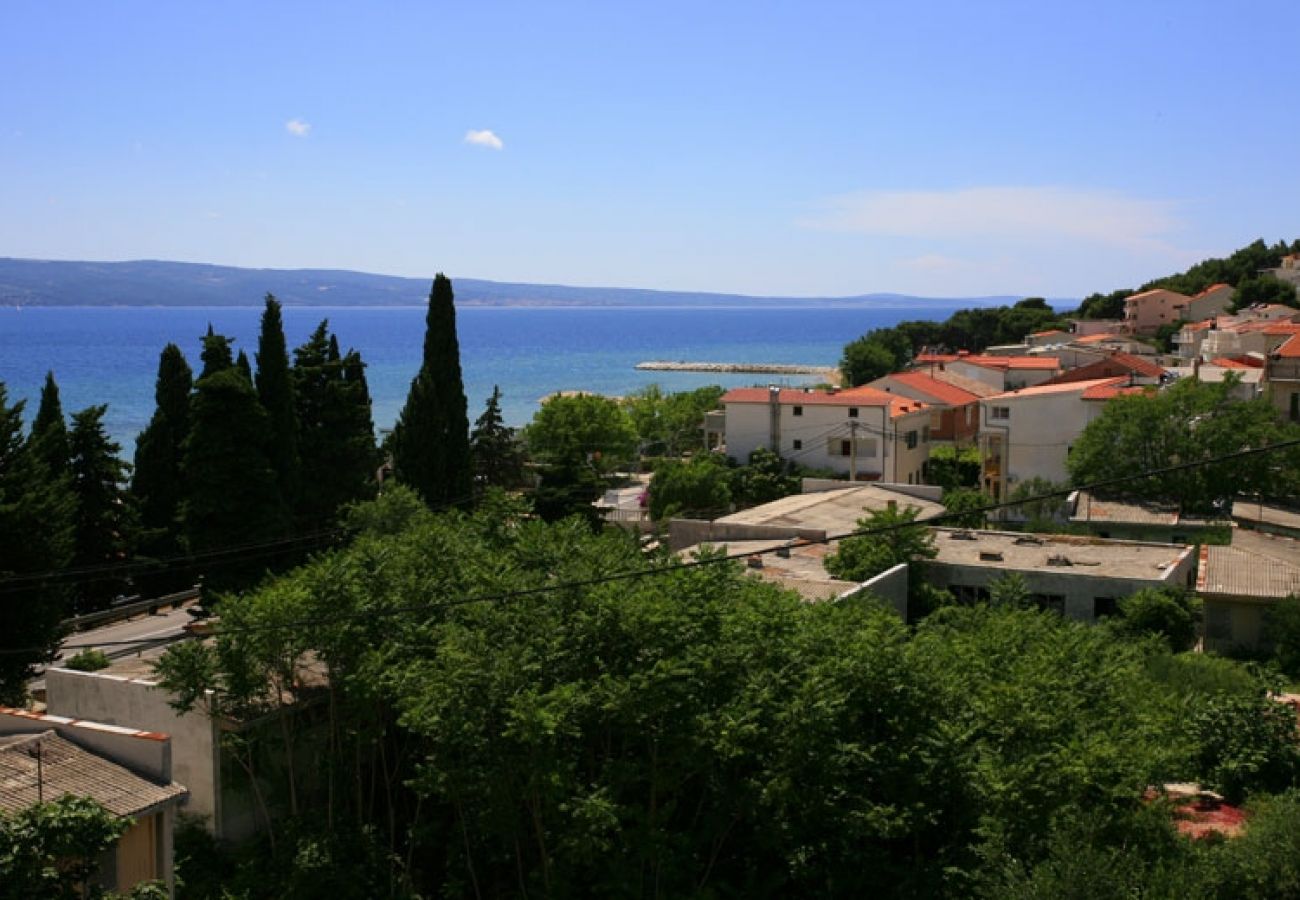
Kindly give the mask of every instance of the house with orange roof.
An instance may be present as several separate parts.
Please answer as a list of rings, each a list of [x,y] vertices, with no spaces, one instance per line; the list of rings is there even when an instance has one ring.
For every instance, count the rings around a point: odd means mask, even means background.
[[[731,389],[720,399],[725,411],[725,450],[729,456],[743,463],[755,449],[766,448],[799,465],[832,470],[858,480],[923,484],[929,458],[931,410],[925,403],[868,386],[845,389],[780,388],[772,386]]]
[[[921,370],[888,374],[870,383],[870,387],[925,403],[930,409],[930,437],[932,442],[949,442],[959,444],[971,444],[977,440],[979,401],[983,395],[935,377]]]
[[[1190,361],[1200,357],[1202,344],[1210,331],[1217,329],[1218,325],[1217,319],[1209,318],[1199,321],[1186,322],[1177,333],[1172,336],[1171,341],[1180,360]]]
[[[1155,334],[1161,326],[1171,324],[1186,318],[1186,311],[1191,298],[1179,292],[1161,288],[1157,288],[1134,294],[1125,299],[1124,331],[1128,333],[1148,335]]]
[[[1191,297],[1183,311],[1182,318],[1187,321],[1201,321],[1227,312],[1231,303],[1235,289],[1230,285],[1223,283],[1215,283]]]
[[[1006,496],[1021,483],[1034,477],[1061,484],[1068,479],[1066,463],[1071,446],[1088,424],[1100,415],[1106,402],[1118,396],[1153,389],[1130,384],[1127,376],[1040,385],[1002,393],[981,401],[979,441],[982,461],[982,486],[987,493],[999,498]]]
[[[1253,353],[1267,356],[1296,334],[1300,334],[1300,312],[1291,308],[1292,317],[1280,318],[1238,320],[1235,324],[1224,325],[1210,331],[1201,345],[1201,354],[1203,358],[1235,357]]]
[[[1152,355],[1156,352],[1152,346],[1127,334],[1117,333],[1100,333],[1078,338],[1068,346],[1106,353],[1119,351],[1137,355]]]
[[[980,382],[997,391],[1002,391],[1039,384],[1061,372],[1060,358],[1046,355],[1014,356],[975,354],[964,351],[954,355],[919,355],[913,364],[913,369],[929,369],[936,366],[944,370]]]
[[[1073,338],[1069,332],[1059,329],[1052,329],[1029,334],[1024,341],[1031,348],[1050,346],[1067,343]]]
[[[1284,342],[1267,357],[1263,380],[1267,394],[1281,417],[1290,422],[1300,423],[1300,334],[1295,334]]]
[[[1043,384],[1060,384],[1097,379],[1122,377],[1128,380],[1130,384],[1159,384],[1166,379],[1168,374],[1164,368],[1149,359],[1121,352],[1115,352],[1103,359],[1068,370]]]

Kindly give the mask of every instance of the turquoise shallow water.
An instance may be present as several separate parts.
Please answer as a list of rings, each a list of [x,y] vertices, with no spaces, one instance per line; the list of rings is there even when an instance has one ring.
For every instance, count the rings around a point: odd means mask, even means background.
[[[732,386],[771,382],[802,383],[800,379],[636,371],[636,363],[652,359],[835,365],[845,344],[867,330],[911,318],[945,318],[951,309],[813,308],[545,308],[471,307],[458,309],[458,332],[471,422],[481,412],[494,384],[501,385],[506,422],[520,426],[530,419],[540,399],[553,391],[582,389],[619,396],[654,382],[671,391],[710,384]],[[153,411],[153,386],[159,354],[166,342],[176,342],[197,367],[201,337],[210,323],[253,357],[261,308],[0,308],[0,381],[6,384],[10,399],[27,398],[31,417],[47,369],[55,372],[66,413],[97,403],[108,403],[107,427],[128,456]],[[358,348],[367,364],[377,428],[388,428],[395,420],[420,361],[424,325],[422,308],[285,308],[283,321],[291,348],[301,343],[321,319],[327,317],[342,346]]]

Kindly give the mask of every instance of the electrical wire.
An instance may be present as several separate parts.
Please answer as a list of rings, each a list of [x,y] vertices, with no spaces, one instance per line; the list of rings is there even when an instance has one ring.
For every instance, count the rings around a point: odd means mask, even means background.
[[[504,602],[567,590],[590,587],[738,561],[775,552],[791,545],[789,540],[782,540],[767,548],[698,558],[651,568],[630,570],[494,594],[473,595],[454,599],[350,612],[293,621],[241,626],[220,626],[214,629],[214,635],[248,633],[302,628],[348,621],[436,611],[480,603]],[[1300,437],[1256,448],[1250,448],[1210,458],[1174,464],[1131,474],[1044,492],[1016,500],[1000,501],[961,511],[948,511],[909,521],[854,530],[817,539],[801,539],[802,544],[828,544],[852,538],[873,536],[969,516],[994,512],[1044,500],[1065,497],[1077,491],[1092,491],[1300,446]],[[0,648],[0,654],[43,652],[44,648]],[[102,645],[87,643],[62,645],[62,649],[85,649]]]

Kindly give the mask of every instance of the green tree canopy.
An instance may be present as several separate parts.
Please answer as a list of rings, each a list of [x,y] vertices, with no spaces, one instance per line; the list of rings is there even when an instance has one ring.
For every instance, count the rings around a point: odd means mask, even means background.
[[[168,558],[182,554],[180,512],[185,496],[181,467],[184,444],[190,430],[190,397],[193,385],[192,371],[179,347],[169,343],[161,352],[155,387],[155,410],[149,423],[137,438],[131,489],[140,527],[138,552],[141,557]],[[144,587],[148,590],[165,591],[178,588],[186,580],[164,573],[146,575]]]
[[[61,405],[58,387],[52,371],[47,373],[36,416],[32,423],[30,439],[34,450],[42,459],[51,477],[56,478],[68,476],[70,456],[67,425]]]
[[[104,405],[90,407],[74,415],[69,439],[71,484],[76,505],[73,566],[93,569],[125,564],[133,553],[137,526],[134,507],[127,489],[130,467],[119,458],[120,446],[109,439],[103,427],[102,418],[108,407]],[[79,613],[102,608],[116,595],[126,592],[130,583],[120,575],[107,574],[78,582]]]
[[[470,438],[470,450],[476,479],[480,489],[487,487],[514,488],[522,483],[524,474],[524,457],[522,449],[512,430],[504,424],[500,406],[501,393],[498,386],[494,386],[493,392],[486,404],[485,410],[475,422]]]
[[[637,436],[626,410],[616,401],[602,396],[585,394],[555,395],[545,400],[524,432],[525,443],[533,457],[552,464],[570,466],[588,462],[599,473],[610,472],[629,463],[634,456]]]
[[[851,537],[841,541],[836,551],[825,558],[826,569],[836,578],[860,582],[865,581],[899,564],[934,558],[937,554],[933,532],[925,526],[907,524],[916,521],[920,511],[916,506],[890,507],[872,511],[857,521],[858,530],[879,532]]]
[[[282,499],[290,507],[296,507],[302,486],[298,428],[294,393],[280,304],[272,294],[266,295],[256,355],[257,366],[256,385],[258,399],[267,413],[270,428],[269,455]]]
[[[437,273],[429,296],[422,365],[413,382],[391,438],[394,472],[397,479],[413,487],[430,505],[463,504],[470,500],[472,484],[467,406],[462,379],[452,284],[442,273]]]
[[[1238,282],[1234,291],[1230,308],[1233,312],[1255,304],[1280,304],[1292,307],[1300,306],[1295,285],[1269,275],[1256,275]]]
[[[718,407],[724,389],[717,386],[707,386],[690,391],[671,393],[664,392],[657,384],[652,384],[626,397],[623,402],[635,429],[644,454],[674,456],[687,452],[703,449],[703,421],[706,413]]]
[[[715,518],[730,512],[732,472],[725,461],[714,454],[700,454],[687,461],[666,460],[656,466],[649,489],[649,508],[651,516],[656,521],[678,516],[696,518]]]
[[[1176,652],[1191,649],[1195,644],[1199,635],[1200,601],[1185,590],[1146,588],[1119,600],[1120,619],[1112,620],[1112,627],[1124,633],[1135,636],[1154,635],[1162,639]]]

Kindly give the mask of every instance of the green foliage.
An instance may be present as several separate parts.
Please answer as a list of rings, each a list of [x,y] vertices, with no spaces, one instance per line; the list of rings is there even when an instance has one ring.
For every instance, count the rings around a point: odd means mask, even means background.
[[[1115,320],[1124,318],[1125,306],[1125,300],[1136,291],[1126,288],[1111,292],[1107,294],[1097,293],[1091,294],[1083,300],[1076,314],[1079,318],[1093,320],[1098,319]]]
[[[628,463],[634,456],[637,439],[636,432],[626,410],[616,400],[593,394],[554,395],[545,400],[524,432],[525,443],[534,457],[550,465],[572,469],[585,464],[601,473],[611,472]]]
[[[1027,531],[1049,532],[1056,530],[1067,512],[1068,502],[1067,486],[1039,477],[1032,477],[1021,482],[1009,492],[1007,500],[1018,505],[1009,508],[1010,514],[1025,521]]]
[[[488,487],[515,488],[524,481],[524,454],[512,430],[504,424],[500,406],[500,388],[495,386],[482,415],[477,419],[470,436],[470,451],[477,487],[480,492]]]
[[[1280,280],[1270,275],[1257,275],[1238,282],[1232,297],[1230,311],[1234,312],[1256,304],[1280,304],[1292,307],[1300,307],[1300,303],[1295,286],[1288,282]]]
[[[299,439],[294,390],[282,320],[280,304],[272,294],[267,294],[261,322],[256,359],[257,363],[256,384],[258,399],[268,416],[269,429],[268,454],[282,500],[291,507],[295,506],[302,486],[301,477],[302,473],[298,447]]]
[[[33,805],[15,813],[0,813],[0,888],[5,896],[30,900],[70,900],[74,898],[105,896],[100,888],[89,887],[83,892],[82,885],[91,885],[98,871],[100,855],[113,846],[129,825],[129,821],[114,816],[93,800],[68,795],[53,801]]]
[[[146,557],[163,558],[177,555],[182,551],[180,513],[185,494],[182,470],[183,447],[190,431],[190,397],[193,386],[192,372],[180,348],[169,343],[161,352],[155,389],[156,409],[148,425],[137,438],[131,492],[139,517],[140,534],[139,554]],[[165,591],[179,585],[165,576],[149,580],[150,584]]]
[[[980,351],[991,345],[1021,342],[1030,333],[1065,326],[1061,319],[1042,298],[1027,298],[1011,306],[987,307],[960,310],[941,323],[926,321],[907,321],[890,328],[872,330],[846,346],[840,365],[844,383],[852,387],[868,382],[905,366],[924,348]]]
[[[69,475],[70,455],[67,426],[62,409],[57,385],[52,372],[48,372],[42,391],[38,411],[32,423],[30,440],[34,451],[41,457],[52,479],[57,480]]]
[[[104,652],[93,648],[89,648],[79,652],[66,660],[63,665],[67,668],[78,671],[89,672],[99,671],[109,667],[112,663]]]
[[[987,514],[984,509],[994,501],[976,488],[962,487],[953,489],[945,489],[942,495],[942,502],[947,512],[954,515],[944,520],[943,525],[967,528],[984,528],[987,522]]]
[[[292,377],[302,479],[312,489],[300,492],[294,511],[300,529],[310,531],[333,524],[341,506],[371,498],[375,489],[375,476],[380,460],[375,444],[369,391],[360,354],[353,350],[340,354],[336,338],[328,331],[328,320],[323,320],[294,355]]]
[[[288,528],[288,516],[278,492],[268,450],[269,424],[251,384],[232,367],[198,379],[191,409],[192,428],[184,446],[183,473],[188,492],[182,512],[184,533],[190,551],[199,552],[272,541],[284,537]],[[208,583],[218,587],[245,584],[258,577],[270,561],[264,556],[212,565]]]
[[[825,567],[835,578],[859,582],[865,581],[901,563],[909,563],[922,559],[933,559],[937,554],[933,532],[921,525],[909,526],[918,516],[920,510],[912,505],[901,509],[888,507],[874,511],[857,521],[858,530],[870,531],[884,529],[881,533],[856,536],[841,541],[836,551],[825,558]]]
[[[1141,470],[1164,468],[1172,462],[1191,463],[1300,436],[1300,426],[1281,422],[1267,399],[1233,400],[1230,396],[1231,382],[1208,384],[1186,378],[1163,390],[1118,397],[1106,404],[1101,414],[1086,427],[1067,458],[1067,466],[1075,483],[1119,477]],[[1238,494],[1286,495],[1300,480],[1300,449],[1294,448],[1281,452],[1255,455],[1159,475],[1126,485],[1123,492],[1140,499],[1175,504],[1187,512],[1212,513],[1217,505]]]
[[[540,481],[533,495],[533,505],[537,514],[546,522],[556,522],[573,517],[580,519],[592,530],[599,530],[602,520],[593,505],[604,489],[605,481],[592,465],[581,461],[543,465],[539,468]]]
[[[1294,594],[1279,601],[1268,610],[1265,616],[1264,636],[1268,644],[1272,645],[1272,656],[1281,671],[1290,679],[1300,679],[1300,597]]]
[[[9,406],[5,386],[0,381],[0,577],[45,572],[66,567],[72,558],[75,503],[70,492],[52,479],[44,462],[24,438],[22,428],[22,401]],[[16,583],[0,594],[0,634],[8,648],[35,648],[29,653],[0,653],[0,704],[21,705],[26,693],[26,683],[34,665],[51,656],[59,641],[59,624],[65,613],[66,593],[63,587],[39,581]]]
[[[667,460],[656,466],[649,490],[649,505],[651,518],[658,521],[673,517],[714,518],[728,513],[731,499],[732,470],[728,469],[724,460],[714,454],[700,454],[687,461]]]
[[[929,458],[928,482],[942,487],[946,490],[961,488],[973,488],[978,486],[981,467],[980,453],[977,447],[971,446],[963,447],[941,444],[932,447]]]
[[[1009,572],[989,583],[989,605],[1018,609],[1028,609],[1032,603],[1030,591],[1025,577],[1020,572]]]
[[[101,420],[108,407],[100,405],[75,413],[69,438],[71,486],[75,504],[73,566],[95,568],[126,563],[133,552],[136,528],[135,511],[127,491],[129,467],[117,457],[121,447],[108,439]],[[105,575],[78,582],[78,613],[102,608],[115,596],[125,591],[129,585],[122,576]]]
[[[1188,650],[1194,646],[1198,638],[1200,617],[1200,601],[1193,594],[1177,589],[1146,588],[1119,600],[1120,617],[1111,624],[1115,629],[1130,636],[1157,635],[1174,651]]]
[[[202,350],[201,355],[202,369],[199,377],[203,378],[208,376],[233,367],[234,361],[231,346],[233,339],[223,335],[216,334],[210,322],[207,331],[202,340]]]
[[[703,450],[703,421],[706,413],[718,407],[724,389],[717,386],[708,386],[685,392],[666,393],[656,384],[652,384],[624,398],[623,403],[637,435],[642,454],[675,456],[689,452]]]
[[[1240,802],[1249,792],[1260,791],[1274,792],[1295,784],[1300,768],[1300,746],[1297,742],[1295,711],[1291,706],[1272,700],[1261,690],[1250,696],[1226,696],[1209,699],[1192,711],[1189,726],[1197,751],[1195,762],[1196,771],[1202,782],[1219,791],[1232,802]]]
[[[427,312],[422,365],[411,386],[406,403],[393,430],[391,442],[395,478],[413,487],[432,507],[466,504],[471,498],[472,483],[467,406],[462,379],[452,282],[439,272],[432,283]]]
[[[1216,283],[1238,285],[1249,279],[1255,278],[1262,269],[1279,267],[1282,255],[1300,250],[1300,240],[1289,246],[1284,240],[1268,246],[1261,238],[1250,244],[1234,252],[1226,258],[1211,258],[1196,264],[1183,273],[1154,280],[1142,285],[1141,290],[1164,288],[1190,295],[1198,293]]]
[[[800,481],[778,454],[767,448],[760,447],[751,452],[747,465],[737,468],[733,473],[731,483],[731,494],[736,503],[742,506],[751,506],[769,502],[800,492]]]

